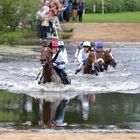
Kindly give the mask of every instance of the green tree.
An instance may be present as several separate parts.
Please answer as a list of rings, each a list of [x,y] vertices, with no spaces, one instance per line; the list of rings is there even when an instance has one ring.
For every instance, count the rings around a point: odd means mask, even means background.
[[[4,30],[7,31],[15,31],[21,21],[23,23],[29,21],[27,20],[31,20],[34,19],[36,11],[41,7],[41,4],[39,4],[39,0],[28,0],[30,1],[24,0],[1,0],[0,3],[1,10],[0,13],[0,20],[1,18],[0,27],[0,31]],[[30,17],[29,19],[29,15],[31,15]]]
[[[31,31],[28,31],[26,28],[28,27],[25,25],[31,25],[32,21],[34,21],[36,12],[42,7],[42,2],[41,4],[40,0],[0,0],[0,44],[5,43],[10,43],[12,46],[13,42],[19,42],[22,38],[27,37],[31,35]],[[19,29],[19,25],[21,25],[20,27]]]

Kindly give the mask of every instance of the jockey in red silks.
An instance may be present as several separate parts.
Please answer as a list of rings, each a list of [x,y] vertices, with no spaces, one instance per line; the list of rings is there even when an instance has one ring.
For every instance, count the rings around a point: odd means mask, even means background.
[[[69,82],[67,75],[65,71],[65,64],[68,63],[68,59],[67,61],[63,53],[58,47],[58,42],[56,41],[52,41],[51,44],[52,54],[53,52],[52,60],[52,64],[56,71],[58,73],[62,80],[64,84],[70,84],[70,80]]]
[[[87,59],[89,54],[91,45],[89,41],[85,41],[84,43],[83,41],[83,47],[79,52],[78,58],[77,58],[79,63],[80,63],[78,68],[77,69],[75,73],[76,74],[81,71],[86,62]]]

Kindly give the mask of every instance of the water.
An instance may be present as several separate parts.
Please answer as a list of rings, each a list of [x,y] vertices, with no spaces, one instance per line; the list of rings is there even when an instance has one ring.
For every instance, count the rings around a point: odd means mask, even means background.
[[[45,126],[50,127],[50,122],[45,123],[42,116],[43,115],[42,104],[47,101],[50,104],[59,103],[55,106],[58,106],[61,101],[66,100],[66,105],[64,108],[65,116],[63,114],[64,120],[68,124],[63,128],[94,129],[131,129],[140,130],[139,118],[140,112],[139,104],[140,92],[140,48],[140,44],[130,43],[119,44],[115,43],[117,44],[112,44],[112,52],[114,56],[117,61],[117,67],[115,68],[109,67],[108,72],[100,73],[99,76],[89,75],[85,75],[79,74],[75,76],[74,74],[77,67],[77,63],[75,62],[73,56],[76,48],[72,46],[68,46],[67,48],[69,56],[69,62],[70,62],[67,66],[67,72],[72,80],[72,84],[67,86],[59,85],[52,83],[45,85],[38,85],[35,79],[40,69],[39,59],[33,59],[29,58],[24,59],[17,61],[0,62],[0,89],[5,90],[11,93],[6,93],[0,90],[0,97],[4,97],[0,101],[0,106],[2,115],[0,120],[1,127],[22,127],[26,125],[30,127],[40,127],[45,124]],[[87,96],[91,97],[92,101],[85,102],[84,99]],[[56,107],[53,112],[55,115]],[[9,96],[13,96],[9,99],[8,98]],[[38,54],[37,58],[38,58],[39,54],[39,49]],[[3,102],[7,100],[10,101]]]
[[[86,94],[82,94],[73,98],[69,99],[58,99],[52,102],[45,99],[35,98],[28,96],[24,94],[17,94],[9,93],[4,91],[0,91],[0,110],[1,108],[0,115],[0,127],[15,129],[40,129],[53,128],[62,129],[62,127],[66,129],[88,129],[97,130],[101,129],[110,130],[118,130],[122,129],[133,130],[140,130],[140,94],[128,94],[116,93]],[[57,123],[57,126],[53,127],[56,120],[63,123]],[[65,126],[64,123],[68,123]]]

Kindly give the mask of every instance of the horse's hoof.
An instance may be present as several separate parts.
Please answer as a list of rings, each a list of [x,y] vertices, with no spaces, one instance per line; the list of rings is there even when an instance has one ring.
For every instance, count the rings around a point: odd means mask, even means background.
[[[41,81],[38,81],[38,84],[41,84]]]

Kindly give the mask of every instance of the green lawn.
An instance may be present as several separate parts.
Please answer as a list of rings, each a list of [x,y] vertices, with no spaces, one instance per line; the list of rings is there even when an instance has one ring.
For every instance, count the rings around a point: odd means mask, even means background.
[[[88,23],[140,23],[140,12],[126,12],[122,13],[105,13],[104,15],[102,14],[85,14],[83,17],[83,22]]]

